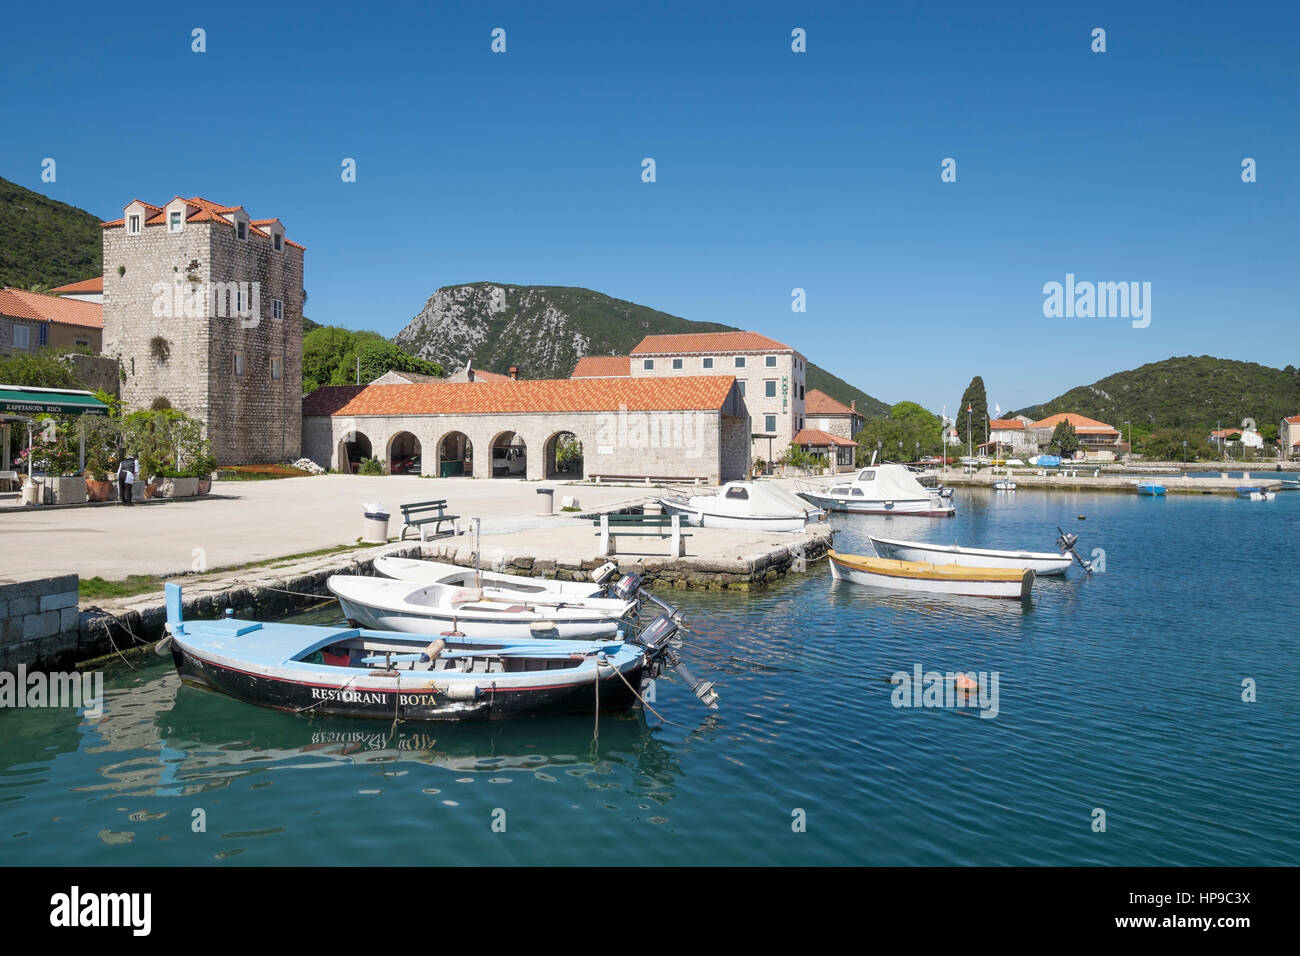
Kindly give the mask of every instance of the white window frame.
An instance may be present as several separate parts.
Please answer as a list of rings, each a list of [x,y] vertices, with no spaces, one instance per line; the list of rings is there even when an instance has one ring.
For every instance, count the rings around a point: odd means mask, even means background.
[[[764,386],[765,392],[764,397],[771,398],[777,398],[777,383],[775,379],[766,379],[764,382]]]
[[[168,213],[168,233],[178,233],[183,231],[184,223],[184,215],[183,211],[177,210],[173,210]]]
[[[272,319],[283,319],[283,300],[276,298],[272,298]]]
[[[734,367],[737,368],[746,368],[746,356],[736,356],[734,362],[735,362]]]
[[[765,357],[765,367],[769,368],[773,368],[777,367],[777,361],[775,355],[770,355]]]
[[[654,370],[654,359],[643,359],[643,370]]]
[[[706,357],[702,359],[702,369],[713,369],[714,365],[714,359],[711,357]]]
[[[142,218],[141,214],[133,214],[127,217],[127,235],[139,235],[141,232],[141,226]]]
[[[775,415],[769,414],[765,416],[765,432],[775,433],[777,429],[777,416]]]
[[[679,358],[675,358],[671,360],[672,362],[672,370],[681,370],[683,367],[683,359]]]
[[[278,357],[272,357],[270,365],[271,375],[271,380],[280,380],[282,376],[282,372],[281,359]]]
[[[12,335],[13,345],[14,349],[30,350],[31,346],[31,326],[20,323],[14,323],[12,327],[13,331]],[[19,344],[18,333],[21,329],[25,336],[24,344]]]

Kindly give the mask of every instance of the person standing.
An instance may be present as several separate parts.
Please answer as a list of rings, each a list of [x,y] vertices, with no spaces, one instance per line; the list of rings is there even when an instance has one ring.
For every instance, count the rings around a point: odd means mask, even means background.
[[[133,504],[132,497],[133,487],[138,470],[137,460],[132,456],[128,455],[121,460],[117,474],[119,489],[119,498],[124,505],[129,506]]]

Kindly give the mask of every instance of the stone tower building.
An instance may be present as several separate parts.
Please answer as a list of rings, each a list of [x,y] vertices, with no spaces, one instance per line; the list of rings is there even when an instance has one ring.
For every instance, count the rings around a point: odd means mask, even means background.
[[[103,354],[119,358],[124,374],[121,391],[125,412],[149,408],[161,399],[186,414],[203,421],[216,458],[221,465],[293,460],[301,456],[303,246],[288,240],[278,219],[251,220],[243,208],[220,205],[204,199],[176,197],[161,208],[136,200],[125,207],[123,219],[103,224],[104,293],[103,306]]]

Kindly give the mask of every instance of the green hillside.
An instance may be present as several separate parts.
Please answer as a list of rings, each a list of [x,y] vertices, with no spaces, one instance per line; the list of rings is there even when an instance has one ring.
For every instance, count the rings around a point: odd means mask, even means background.
[[[52,287],[102,275],[102,239],[99,218],[85,211],[52,199],[0,178],[0,286],[27,288],[37,284]]]
[[[1037,419],[1068,410],[1115,425],[1127,421],[1156,428],[1213,428],[1217,423],[1239,425],[1246,417],[1275,425],[1284,417],[1300,413],[1300,371],[1290,364],[1284,369],[1208,356],[1183,356],[1144,365],[1136,369],[1115,373],[1090,385],[1076,387],[1046,403],[1022,409],[1018,412]]]

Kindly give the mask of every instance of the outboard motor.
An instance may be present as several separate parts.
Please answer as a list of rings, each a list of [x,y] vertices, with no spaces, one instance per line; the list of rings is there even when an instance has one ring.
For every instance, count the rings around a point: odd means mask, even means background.
[[[1078,535],[1071,533],[1066,533],[1058,526],[1059,535],[1057,541],[1059,552],[1063,555],[1068,553],[1072,555],[1086,572],[1091,573],[1092,569],[1091,562],[1082,558],[1077,549]]]
[[[672,638],[676,635],[678,628],[677,624],[667,615],[660,615],[643,628],[636,637],[635,642],[641,644],[649,654],[657,655],[667,648]]]
[[[613,562],[607,562],[591,572],[591,578],[593,582],[599,586],[604,587],[608,585],[617,575],[618,570],[617,565]]]
[[[689,688],[705,706],[711,709],[717,709],[718,694],[712,681],[701,681],[695,678],[687,668],[679,661],[674,661],[674,668]]]
[[[634,573],[629,573],[622,576],[614,587],[614,593],[619,599],[627,601],[637,594],[641,587],[642,583],[642,577]]]

